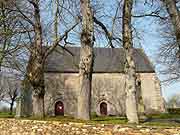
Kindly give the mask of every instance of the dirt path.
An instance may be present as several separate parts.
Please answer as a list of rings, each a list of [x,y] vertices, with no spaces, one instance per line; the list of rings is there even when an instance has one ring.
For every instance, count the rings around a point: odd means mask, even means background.
[[[72,122],[67,123],[63,123],[56,121],[46,121],[26,120],[6,119],[0,119],[0,135],[180,135],[180,127],[168,128],[164,128],[144,127],[140,126],[130,127],[119,125],[106,125],[100,124],[94,125],[79,123],[70,123]]]

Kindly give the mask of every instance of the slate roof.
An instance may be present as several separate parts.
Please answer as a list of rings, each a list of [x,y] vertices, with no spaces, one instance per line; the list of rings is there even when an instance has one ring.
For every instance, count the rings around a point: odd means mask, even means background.
[[[69,52],[59,47],[57,47],[47,58],[45,66],[45,72],[60,72],[67,73],[72,72],[70,73],[75,73],[79,71],[78,68],[80,56],[80,47],[66,47],[66,49],[70,51]],[[125,51],[121,48],[94,48],[95,58],[94,64],[94,68],[93,72],[98,73],[116,73],[123,72],[125,59],[124,52]],[[134,55],[136,67],[136,72],[145,72],[149,73],[155,72],[154,68],[148,58],[145,54],[142,49],[134,49],[133,55]]]

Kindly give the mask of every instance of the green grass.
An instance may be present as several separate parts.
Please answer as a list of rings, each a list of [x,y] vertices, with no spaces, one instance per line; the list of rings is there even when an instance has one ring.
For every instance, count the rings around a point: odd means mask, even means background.
[[[57,117],[47,117],[44,119],[33,118],[33,117],[28,118],[29,120],[38,120],[53,121],[57,121],[62,123],[66,123],[73,122],[77,123],[94,124],[120,124],[120,125],[133,127],[136,125],[132,124],[128,124],[127,121],[128,120],[124,117],[107,116],[103,117],[92,117],[92,119],[88,121],[81,120],[66,116],[59,116]],[[141,126],[150,127],[162,128],[173,127],[179,127],[180,125],[179,123],[169,122],[141,122],[140,124]],[[27,118],[23,118],[23,119],[27,119]],[[160,117],[161,119],[160,115],[158,118]]]
[[[96,117],[92,117],[92,121],[91,119],[92,123],[109,124],[126,124],[127,123],[127,119],[124,117],[109,116],[100,116]]]
[[[152,121],[143,123],[141,124],[147,126],[151,126],[160,127],[158,126],[163,127],[180,127],[180,123],[178,123],[171,121],[167,121],[169,120],[176,119],[180,119],[180,114],[179,114],[164,113],[160,114],[157,114],[147,115],[147,118],[155,120],[156,121]]]
[[[96,124],[124,124],[128,121],[127,120],[125,117],[121,117],[107,116],[101,117],[97,116],[99,117],[95,116],[97,117],[92,117],[92,119],[87,121],[73,118],[74,117],[64,116],[57,116],[55,117],[45,117],[44,119],[32,117],[26,118],[20,118],[22,119],[37,120],[53,121],[59,121],[63,123],[73,122],[80,123]]]
[[[172,118],[176,119],[180,119],[180,114],[173,114],[167,113],[164,113],[160,114],[155,114],[146,116],[149,118],[158,119],[174,119]]]
[[[14,118],[15,114],[16,113],[10,114],[8,113],[10,112],[0,112],[0,118]]]
[[[46,116],[48,117],[42,118],[44,119],[40,118],[31,117],[27,118],[22,118],[25,119],[34,120],[38,120],[53,121],[59,121],[63,123],[74,122],[81,123],[85,123],[90,121],[87,121],[76,119],[72,117],[68,116],[62,116],[50,117]]]
[[[54,121],[58,121],[62,123],[66,123],[73,122],[78,123],[95,124],[119,124],[128,126],[132,126],[128,124],[127,123],[127,119],[125,117],[107,116],[97,116],[93,114],[91,120],[87,121],[76,119],[72,117],[66,116],[48,117],[46,117],[43,119],[31,117],[25,118],[21,118],[19,119],[32,120]],[[180,117],[180,115],[178,114],[158,114],[154,115],[148,115],[147,117],[151,119],[157,119],[157,121],[155,122],[145,122],[141,121],[140,125],[145,126],[163,127],[169,127],[180,126],[180,123],[170,122],[167,121],[163,122],[158,121],[158,119],[179,119]],[[0,118],[12,118],[14,117],[14,113],[13,115],[9,115],[9,113],[1,113],[0,111]]]
[[[180,127],[180,124],[179,123],[169,122],[148,122],[140,124],[143,126],[154,127],[159,128],[157,127],[163,128],[176,127]]]

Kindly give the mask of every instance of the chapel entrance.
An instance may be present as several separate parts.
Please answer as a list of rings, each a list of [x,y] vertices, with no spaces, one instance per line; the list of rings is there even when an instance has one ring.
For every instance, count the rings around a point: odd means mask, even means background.
[[[100,104],[100,114],[103,116],[107,115],[107,103],[103,102]]]
[[[63,116],[64,114],[64,106],[63,102],[59,101],[57,103],[56,101],[55,108],[55,115],[59,115]]]

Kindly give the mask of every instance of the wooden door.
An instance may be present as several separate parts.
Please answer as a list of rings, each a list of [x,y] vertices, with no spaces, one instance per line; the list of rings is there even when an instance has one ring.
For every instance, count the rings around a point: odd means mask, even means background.
[[[55,115],[64,115],[64,106],[63,102],[59,101],[57,103],[56,101],[55,108]]]
[[[103,101],[100,105],[100,112],[102,116],[108,115],[107,114],[107,104],[104,102]]]

